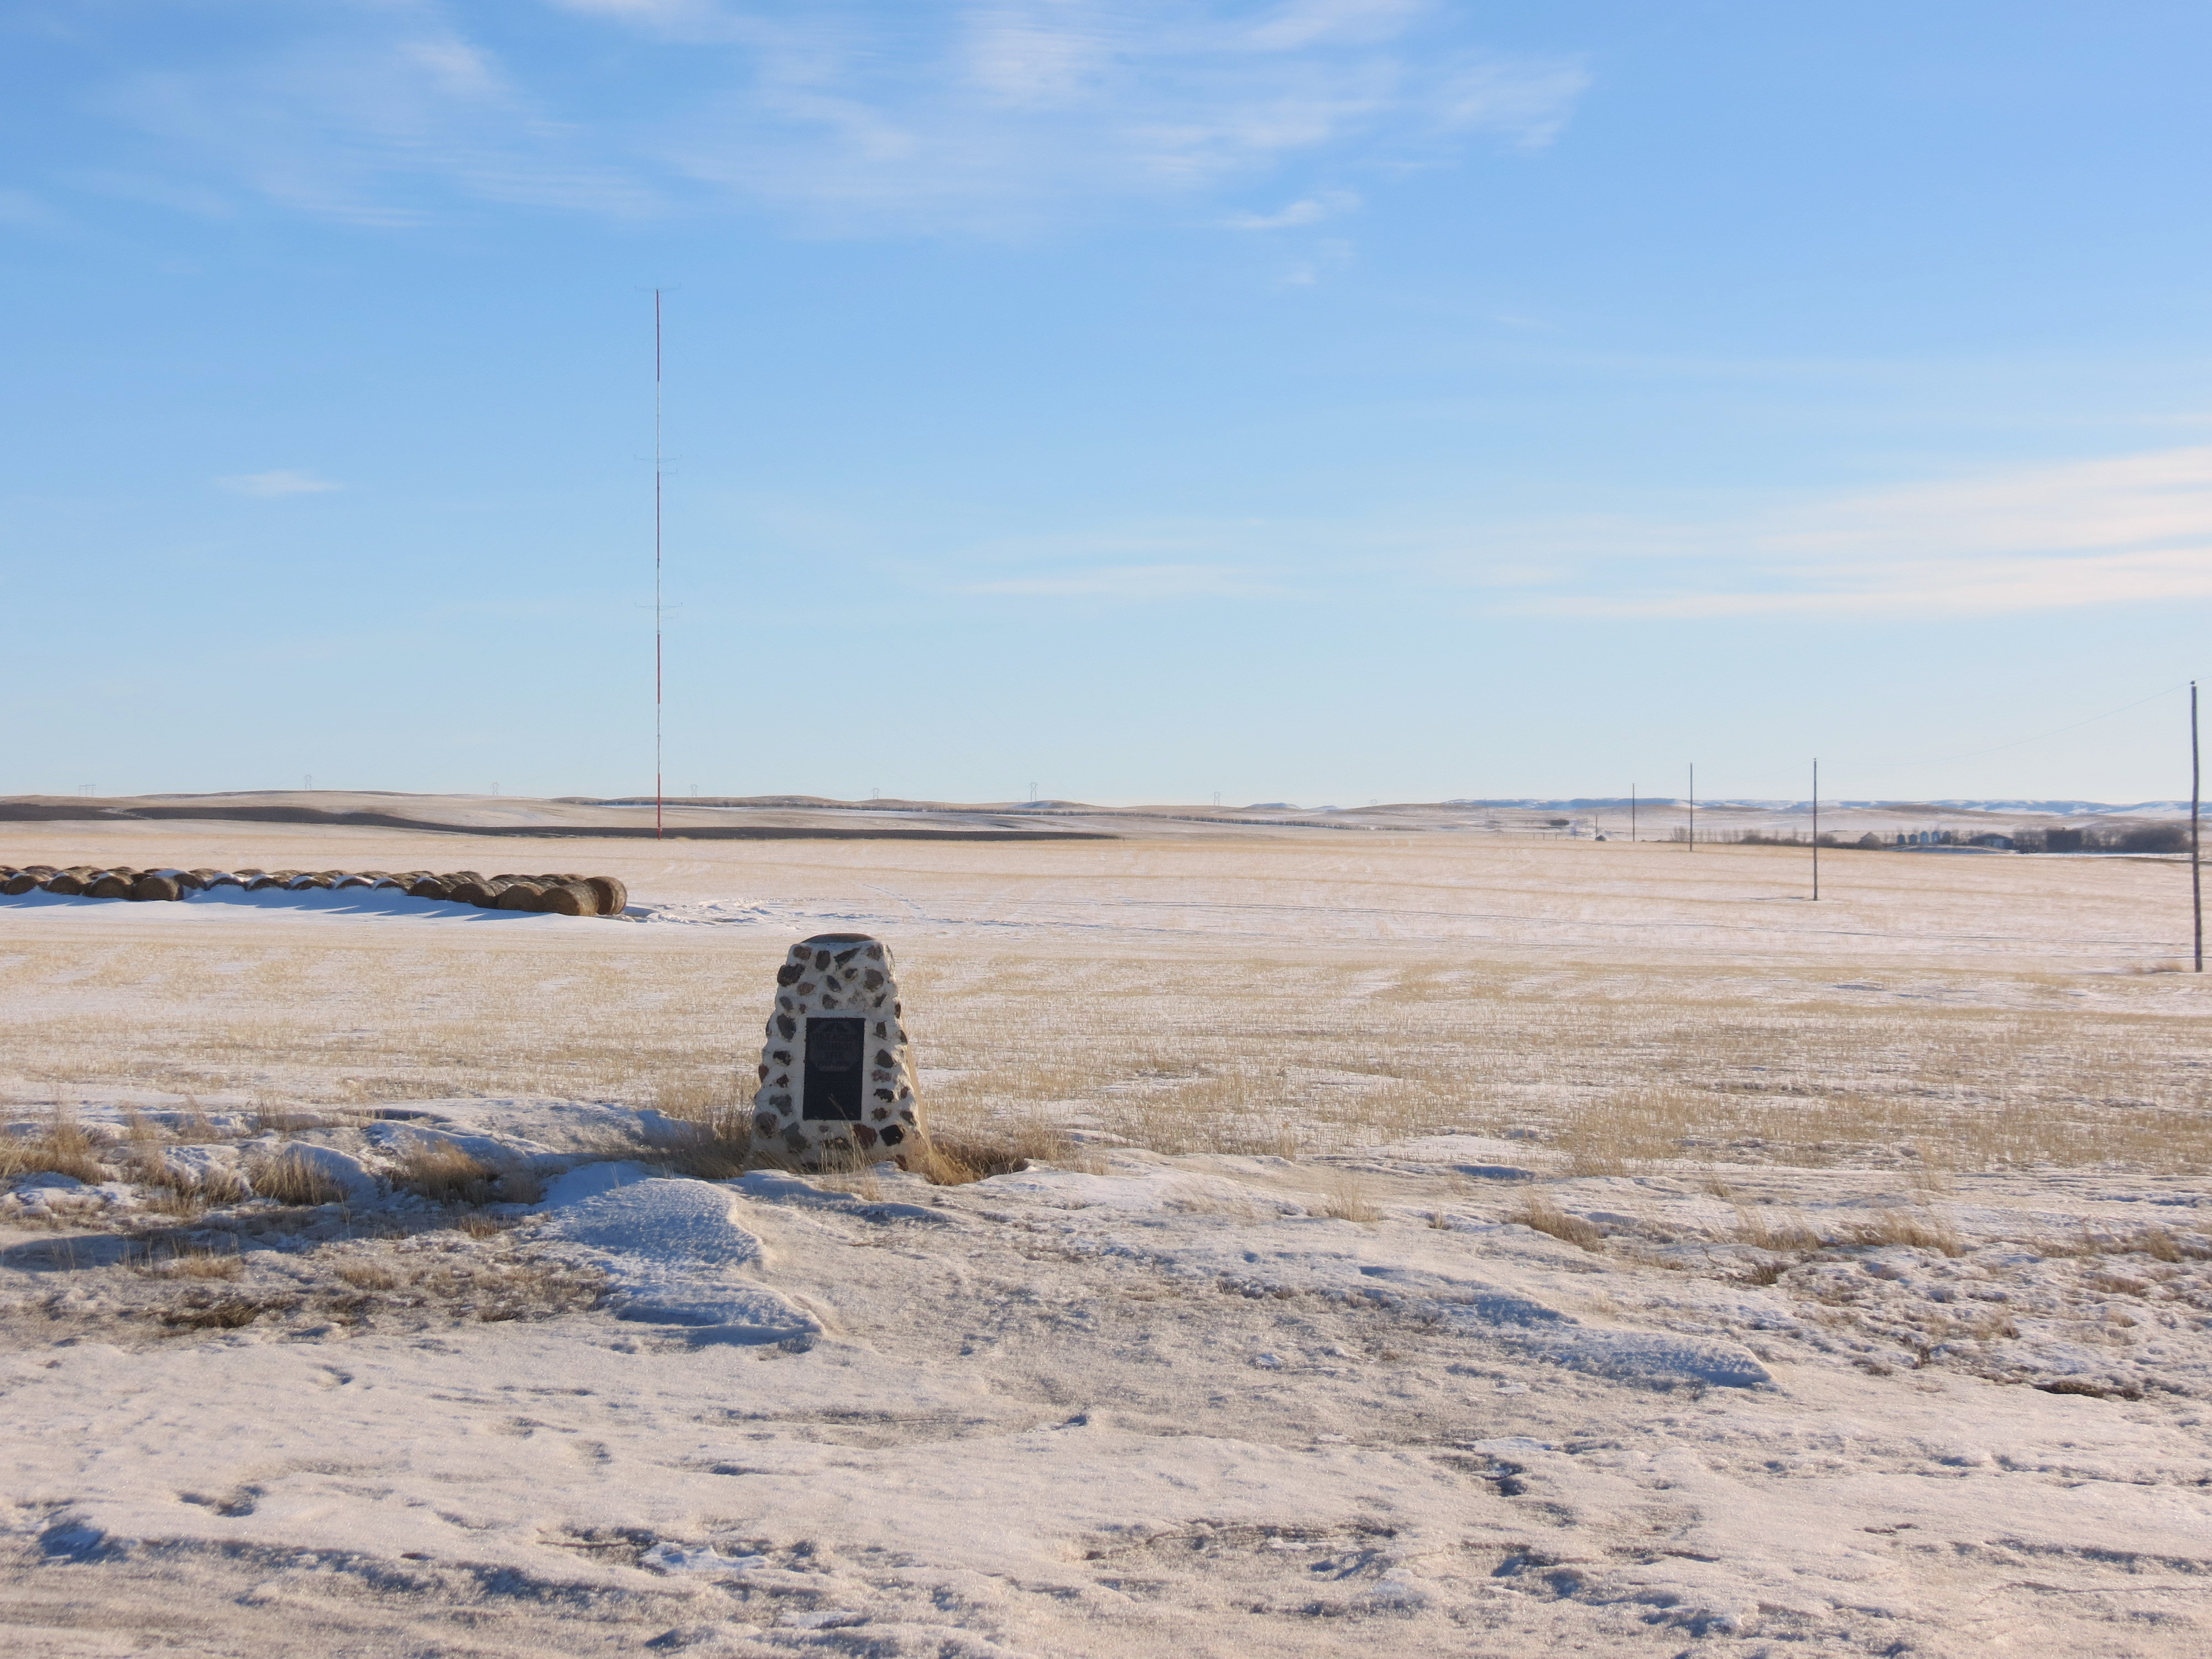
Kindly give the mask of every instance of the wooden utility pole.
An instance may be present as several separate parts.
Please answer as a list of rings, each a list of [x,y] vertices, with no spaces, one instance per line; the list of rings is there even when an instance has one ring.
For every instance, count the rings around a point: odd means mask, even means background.
[[[2193,970],[2198,974],[2203,972],[2203,931],[2199,825],[2201,773],[2198,732],[2197,683],[2192,680],[2190,685],[2191,757],[2191,836],[2193,937]]]
[[[1694,852],[1695,805],[1694,763],[1689,763],[1687,849]]]
[[[1818,902],[1820,896],[1819,851],[1820,848],[1819,804],[1819,761],[1814,757],[1812,763],[1813,777],[1812,819],[1812,900]]]
[[[1637,786],[1632,782],[1632,787],[1631,817],[1631,842],[1632,845],[1637,841]]]

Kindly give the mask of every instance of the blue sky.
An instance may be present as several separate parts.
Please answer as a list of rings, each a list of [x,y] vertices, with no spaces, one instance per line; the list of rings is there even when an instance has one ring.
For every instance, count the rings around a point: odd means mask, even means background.
[[[2184,695],[2212,615],[2212,313],[2204,206],[2212,12],[2184,4],[1448,3],[1448,0],[19,0],[0,17],[1,552],[9,622],[0,792],[295,787],[614,793],[651,787],[651,289],[666,291],[668,785],[717,793],[1324,801],[1678,791],[1686,761],[1711,795],[1798,795],[1813,753],[1837,795],[2168,797],[2185,793]]]

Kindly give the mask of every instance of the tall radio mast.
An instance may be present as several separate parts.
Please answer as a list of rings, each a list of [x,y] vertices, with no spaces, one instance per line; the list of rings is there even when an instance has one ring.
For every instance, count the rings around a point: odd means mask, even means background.
[[[663,464],[662,437],[662,290],[654,289],[654,477],[653,505],[655,702],[655,825],[657,840],[664,836],[663,744],[663,674],[662,491]]]

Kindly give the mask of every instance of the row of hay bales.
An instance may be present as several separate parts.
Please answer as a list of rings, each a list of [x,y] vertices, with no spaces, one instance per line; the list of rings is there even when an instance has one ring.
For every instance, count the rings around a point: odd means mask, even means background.
[[[0,866],[0,894],[18,895],[39,890],[58,895],[143,901],[177,901],[188,892],[234,885],[252,891],[274,888],[289,890],[365,888],[402,890],[412,896],[493,908],[586,916],[619,915],[627,904],[627,888],[618,878],[569,873],[483,875],[477,872],[382,872],[142,869],[128,866]]]

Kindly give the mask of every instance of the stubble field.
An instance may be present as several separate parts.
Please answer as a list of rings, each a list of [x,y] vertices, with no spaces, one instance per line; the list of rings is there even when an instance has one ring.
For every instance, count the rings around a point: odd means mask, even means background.
[[[104,1652],[85,1625],[149,1632],[179,1597],[205,1613],[204,1651],[286,1652],[302,1618],[325,1651],[621,1651],[647,1638],[710,1653],[1597,1652],[1977,1652],[2061,1624],[2069,1653],[2183,1654],[2206,1634],[2201,1401],[2212,1397],[2205,983],[2183,972],[2188,872],[2168,861],[1832,853],[1812,904],[1802,852],[1380,833],[1066,843],[501,842],[458,836],[170,824],[7,826],[0,862],[500,870],[550,861],[623,876],[634,902],[623,920],[0,900],[0,1088],[21,1145],[76,1133],[106,1176],[153,1167],[253,1170],[291,1144],[342,1152],[362,1184],[324,1207],[122,1180],[2,1198],[9,1400],[56,1437],[14,1462],[18,1598],[3,1613],[37,1653]],[[888,1170],[811,1185],[688,1181],[649,1126],[715,1121],[744,1103],[775,968],[793,938],[835,927],[892,944],[929,1112],[949,1135],[1048,1158],[1026,1174],[937,1188]],[[562,1206],[684,1205],[697,1189],[730,1196],[730,1296],[781,1301],[699,1334],[650,1315],[652,1216],[584,1237]],[[519,1438],[599,1444],[600,1462],[488,1474],[472,1451],[394,1450],[445,1352],[474,1380],[416,1428],[464,1438],[514,1418],[514,1389],[573,1370],[580,1400],[622,1370],[657,1427],[538,1398]],[[284,1400],[283,1443],[125,1451],[159,1418],[148,1378]],[[383,1382],[384,1404],[339,1417],[380,1449],[317,1460],[346,1386],[291,1378],[301,1365]],[[759,1359],[846,1401],[844,1415],[758,1398]],[[424,1530],[394,1520],[463,1479],[480,1513]],[[759,1480],[699,1476],[736,1437]],[[436,1158],[467,1153],[495,1184],[438,1183]],[[614,1198],[561,1185],[594,1169],[628,1171]],[[854,1508],[889,1480],[911,1524]],[[483,1584],[495,1567],[535,1588],[503,1601]],[[1005,1510],[1019,1539],[975,1531]]]

